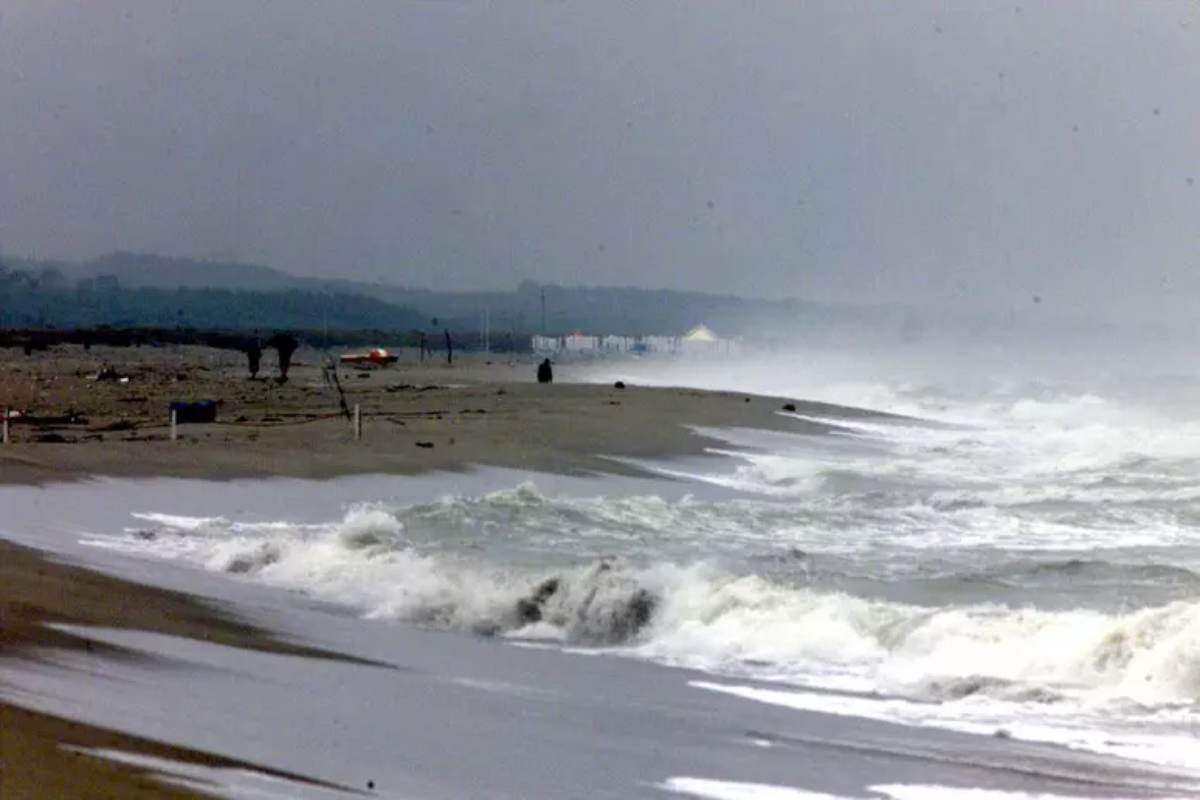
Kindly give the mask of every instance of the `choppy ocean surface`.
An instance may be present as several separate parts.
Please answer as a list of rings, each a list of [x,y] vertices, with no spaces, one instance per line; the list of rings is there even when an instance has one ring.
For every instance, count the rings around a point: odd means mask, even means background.
[[[344,606],[365,617],[509,640],[514,646],[552,648],[686,666],[713,676],[692,686],[783,707],[1046,743],[1177,767],[1200,765],[1200,422],[1152,392],[1142,398],[1065,385],[1007,384],[951,393],[936,386],[857,382],[801,386],[788,394],[909,414],[913,418],[823,419],[839,429],[833,436],[805,436],[737,430],[704,431],[722,441],[725,458],[645,465],[674,482],[599,479],[565,482],[539,476],[517,477],[501,489],[453,491],[446,482],[415,497],[342,496],[327,507],[311,499],[296,514],[238,498],[186,513],[148,492],[138,507],[115,511],[114,522],[74,528],[85,546],[191,566]],[[724,389],[721,380],[688,380]],[[725,377],[746,390],[742,376]]]

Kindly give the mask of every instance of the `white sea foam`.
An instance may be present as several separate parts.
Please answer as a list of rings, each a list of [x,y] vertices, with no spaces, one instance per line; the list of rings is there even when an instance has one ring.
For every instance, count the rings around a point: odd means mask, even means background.
[[[656,464],[674,476],[736,489],[737,497],[712,500],[710,489],[674,502],[647,496],[549,497],[530,484],[481,496],[449,496],[417,506],[355,506],[324,525],[144,513],[125,537],[93,539],[96,544],[174,558],[353,606],[366,615],[464,631],[563,643],[696,668],[718,675],[773,680],[813,689],[806,701],[826,710],[978,732],[995,732],[1175,763],[1199,755],[1186,744],[1200,718],[1200,426],[1146,405],[1133,407],[1092,389],[1003,385],[972,397],[913,384],[815,379],[810,387],[737,386],[920,415],[939,424],[896,418],[843,418],[830,409],[803,409],[796,416],[837,427],[834,436],[804,436],[736,430],[705,430],[732,459],[713,464]]]
[[[689,777],[674,777],[664,782],[661,787],[668,791],[708,800],[854,800],[850,798],[788,787],[766,784],[726,781]]]
[[[711,561],[674,562],[631,554],[602,558],[568,559],[556,567],[539,553],[497,559],[510,535],[485,524],[500,516],[550,549],[563,546],[549,529],[570,519],[578,535],[608,541],[607,527],[630,531],[630,516],[706,517],[692,499],[676,505],[648,497],[611,503],[548,498],[529,485],[479,498],[447,498],[432,504],[389,509],[375,504],[350,508],[342,519],[323,526],[140,514],[141,526],[120,537],[92,539],[95,544],[176,559],[355,607],[366,616],[491,635],[565,642],[726,675],[780,681],[829,691],[878,693],[892,700],[809,694],[817,709],[988,733],[1003,728],[1017,736],[1145,758],[1156,748],[1174,760],[1200,758],[1200,751],[1181,749],[1197,719],[1195,704],[1200,698],[1200,601],[1180,601],[1122,612],[1083,609],[1045,610],[990,604],[927,606],[866,598],[759,575],[732,572]],[[733,522],[710,522],[713,537]]]
[[[985,603],[934,607],[869,599],[756,575],[732,573],[710,560],[670,561],[645,557],[639,548],[611,557],[565,560],[562,566],[540,563],[540,553],[524,554],[508,563],[492,558],[491,533],[458,547],[413,536],[405,522],[428,524],[430,516],[483,516],[493,502],[510,511],[519,506],[556,520],[573,513],[580,536],[595,528],[597,538],[607,539],[606,523],[584,517],[589,502],[558,507],[529,485],[476,501],[449,499],[432,505],[389,510],[376,506],[355,507],[332,524],[295,526],[277,522],[253,524],[142,514],[138,518],[154,524],[119,537],[93,539],[93,543],[192,562],[351,605],[370,615],[454,628],[521,634],[533,615],[542,636],[552,631],[563,640],[621,642],[644,656],[718,670],[759,663],[775,677],[835,676],[872,689],[940,697],[977,693],[1014,697],[1035,688],[1059,696],[1133,700],[1140,703],[1190,702],[1200,697],[1200,601],[1180,601],[1115,614],[1089,609],[1042,610]],[[637,512],[678,519],[705,511],[642,498],[635,503],[593,506],[618,520],[607,525],[628,531],[626,516]],[[654,603],[645,623],[623,635],[586,616],[603,608],[606,615],[640,596]],[[537,605],[539,614],[516,615],[515,608],[551,579],[558,582]],[[729,520],[710,524],[709,536],[732,524]],[[555,540],[547,537],[541,546],[555,548]]]
[[[954,704],[923,702],[903,698],[780,689],[702,681],[693,681],[691,686],[759,702],[805,711],[857,717],[916,727],[933,727],[973,734],[1019,739],[1024,741],[1056,744],[1075,749],[1139,760],[1177,769],[1193,770],[1200,761],[1200,745],[1191,732],[1194,720],[1190,713],[1178,714],[1165,713],[1154,719],[1149,715],[1116,719],[1074,705],[1045,709],[1033,713],[1021,704],[984,698]],[[1192,772],[1196,785],[1200,789],[1200,772]]]
[[[867,800],[866,796],[833,795],[785,786],[690,777],[673,777],[661,785],[667,791],[708,800]],[[928,785],[904,784],[881,784],[868,787],[867,791],[876,798],[882,797],[891,800],[1080,800],[1079,796],[1069,796],[1053,794]]]

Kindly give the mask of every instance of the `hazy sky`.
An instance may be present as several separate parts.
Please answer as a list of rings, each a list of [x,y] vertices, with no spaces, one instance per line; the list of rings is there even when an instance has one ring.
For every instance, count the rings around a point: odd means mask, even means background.
[[[356,0],[1,0],[0,5],[0,244],[8,254],[82,258],[117,249],[254,260],[299,273],[450,287],[510,287],[521,279],[699,289],[767,296],[1028,305],[1036,293],[1048,307],[1108,314],[1127,306],[1149,316],[1200,310],[1200,5],[1181,2],[820,2]]]

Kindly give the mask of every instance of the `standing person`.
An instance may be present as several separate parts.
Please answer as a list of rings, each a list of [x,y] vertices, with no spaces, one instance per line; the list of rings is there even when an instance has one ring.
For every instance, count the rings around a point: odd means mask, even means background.
[[[262,353],[262,346],[256,336],[248,345],[246,350],[248,361],[248,366],[251,380],[256,380],[260,369]]]
[[[539,383],[546,384],[553,382],[553,375],[551,363],[548,357],[538,366],[537,373],[537,379]]]

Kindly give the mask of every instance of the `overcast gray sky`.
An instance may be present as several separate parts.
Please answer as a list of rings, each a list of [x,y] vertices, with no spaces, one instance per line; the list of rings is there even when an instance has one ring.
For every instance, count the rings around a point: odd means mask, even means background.
[[[119,249],[252,260],[305,274],[442,286],[507,288],[521,279],[699,289],[752,295],[1002,305],[1027,304],[1035,293],[1055,307],[1107,315],[1128,307],[1150,315],[1200,312],[1200,137],[1200,8],[1195,3],[1015,2],[896,3],[517,0],[4,0],[0,5],[0,244],[8,254],[77,258]]]

